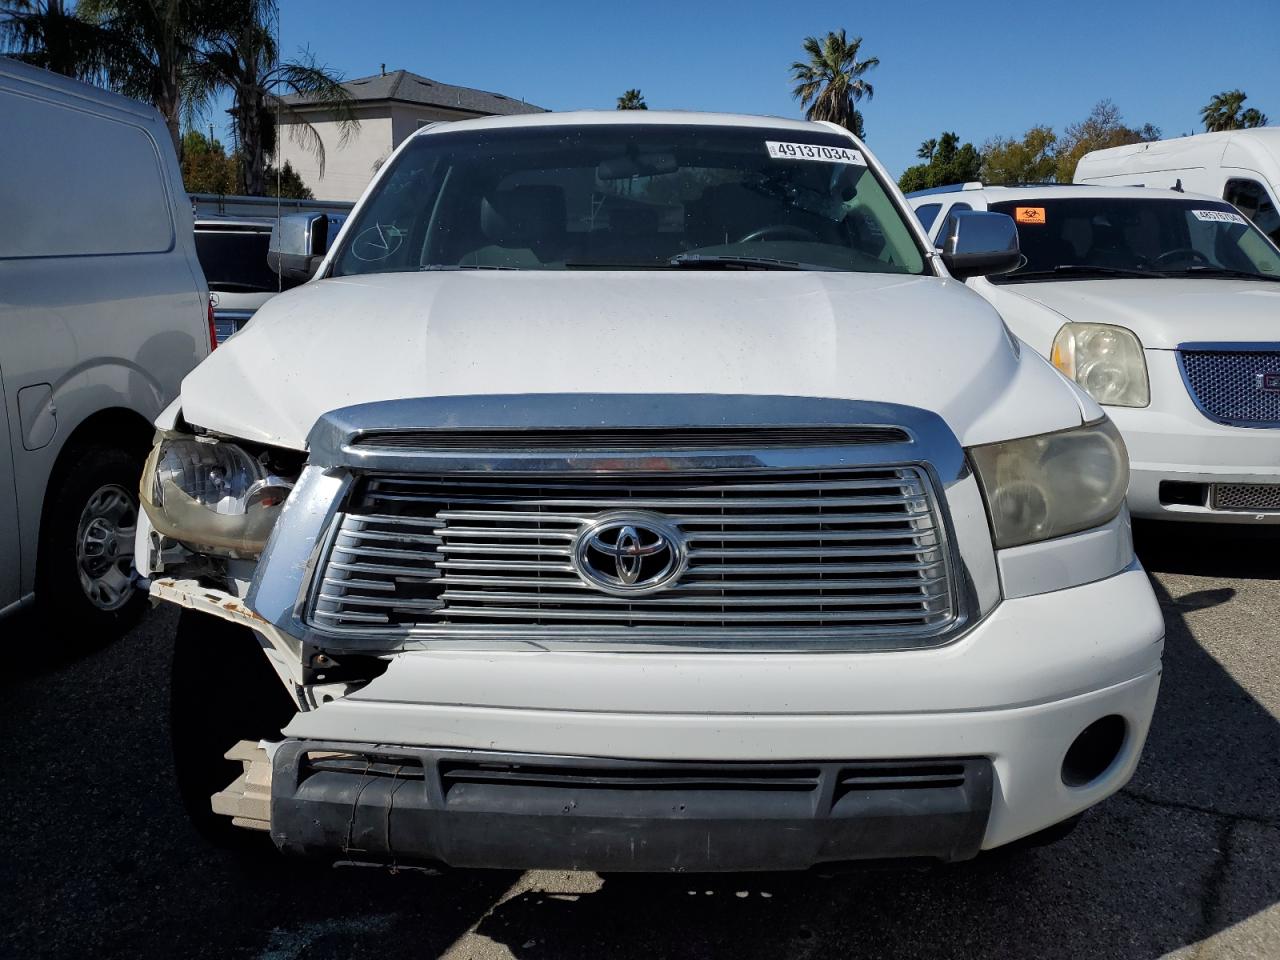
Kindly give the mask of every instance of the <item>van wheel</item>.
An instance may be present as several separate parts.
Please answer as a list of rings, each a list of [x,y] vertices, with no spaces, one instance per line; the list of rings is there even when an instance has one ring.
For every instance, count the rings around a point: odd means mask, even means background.
[[[207,841],[219,847],[253,853],[273,850],[268,833],[234,826],[230,818],[212,812],[211,797],[231,784],[243,770],[243,765],[223,756],[236,742],[279,739],[281,730],[296,712],[296,706],[263,653],[255,634],[249,629],[198,611],[182,610],[178,623],[173,653],[170,694],[170,728],[174,773],[181,801],[192,825]]]
[[[143,460],[123,449],[88,447],[72,459],[45,501],[48,505],[38,549],[35,592],[38,612],[64,642],[74,645],[95,645],[118,637],[137,621],[146,599],[135,589],[134,540],[140,507],[138,490]]]

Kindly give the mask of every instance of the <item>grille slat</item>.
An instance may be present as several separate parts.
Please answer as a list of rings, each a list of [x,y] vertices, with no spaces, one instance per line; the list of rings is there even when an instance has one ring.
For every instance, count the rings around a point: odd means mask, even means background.
[[[1272,350],[1180,349],[1178,355],[1184,378],[1192,397],[1208,417],[1219,422],[1250,426],[1280,426],[1280,391],[1264,388],[1272,380],[1263,378],[1268,374],[1280,375],[1280,343]]]
[[[407,633],[428,637],[525,636],[642,640],[649,636],[726,639],[785,639],[787,626],[832,638],[936,636],[956,620],[954,590],[926,475],[915,467],[771,470],[582,475],[488,474],[373,476],[358,482],[325,558],[311,609],[312,622],[324,630]],[[603,515],[632,510],[658,515],[678,530],[687,544],[688,565],[676,582],[652,594],[621,596],[598,591],[576,573],[573,558],[577,534]]]

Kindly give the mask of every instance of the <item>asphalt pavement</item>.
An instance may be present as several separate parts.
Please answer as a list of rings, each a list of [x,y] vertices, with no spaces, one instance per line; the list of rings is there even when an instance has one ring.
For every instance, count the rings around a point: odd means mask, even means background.
[[[966,958],[1279,958],[1280,937],[1280,534],[1255,539],[1176,527],[1140,530],[1139,548],[1160,597],[1168,628],[1164,681],[1152,734],[1134,782],[1092,812],[1073,835],[1052,848],[1001,854],[926,872],[859,872],[848,876],[600,877],[591,874],[466,872],[435,874],[323,868],[277,859],[246,861],[209,848],[187,827],[171,777],[167,737],[167,677],[174,612],[156,609],[126,637],[106,648],[73,653],[47,641],[25,619],[0,626],[0,957],[246,957],[276,960],[501,957]]]

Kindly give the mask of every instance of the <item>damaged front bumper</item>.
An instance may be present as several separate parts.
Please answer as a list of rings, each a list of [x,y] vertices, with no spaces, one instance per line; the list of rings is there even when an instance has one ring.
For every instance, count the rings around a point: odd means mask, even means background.
[[[228,560],[220,578],[182,579],[183,563],[149,567],[152,595],[252,629],[299,709],[278,743],[240,744],[229,756],[246,765],[245,775],[214,798],[214,808],[244,826],[267,828],[281,850],[373,863],[440,863],[471,867],[654,870],[796,869],[846,860],[894,858],[962,859],[1064,821],[1121,788],[1136,767],[1158,693],[1163,621],[1140,565],[1098,572],[1103,579],[1045,593],[1002,596],[980,493],[955,438],[926,430],[896,455],[879,443],[854,451],[868,461],[932,464],[949,518],[938,526],[956,572],[958,616],[949,635],[913,645],[818,642],[804,632],[744,639],[725,628],[716,642],[623,642],[603,627],[512,632],[486,623],[469,630],[398,632],[356,621],[335,628],[315,622],[316,589],[329,575],[325,560],[362,472],[466,473],[706,469],[707,453],[689,451],[655,459],[648,450],[601,458],[536,453],[501,459],[466,451],[440,455],[355,444],[335,414],[312,433],[310,462],[297,481],[260,561]],[[1084,730],[1106,718],[1124,731],[1104,769],[1085,783],[1064,780],[1064,756]],[[747,467],[795,469],[802,454],[783,448],[748,457]],[[403,414],[406,423],[458,422],[458,416],[414,409]],[[137,554],[150,563],[161,551],[142,519]],[[802,455],[843,460],[855,455],[835,446]]]

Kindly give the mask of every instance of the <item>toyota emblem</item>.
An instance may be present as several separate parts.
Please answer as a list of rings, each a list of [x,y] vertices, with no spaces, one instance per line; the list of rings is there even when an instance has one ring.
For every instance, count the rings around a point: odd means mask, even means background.
[[[599,517],[579,531],[574,543],[572,560],[575,571],[586,584],[607,593],[618,595],[632,595],[650,593],[667,587],[682,574],[687,564],[687,553],[683,537],[677,527],[660,516],[637,512],[620,512]]]

